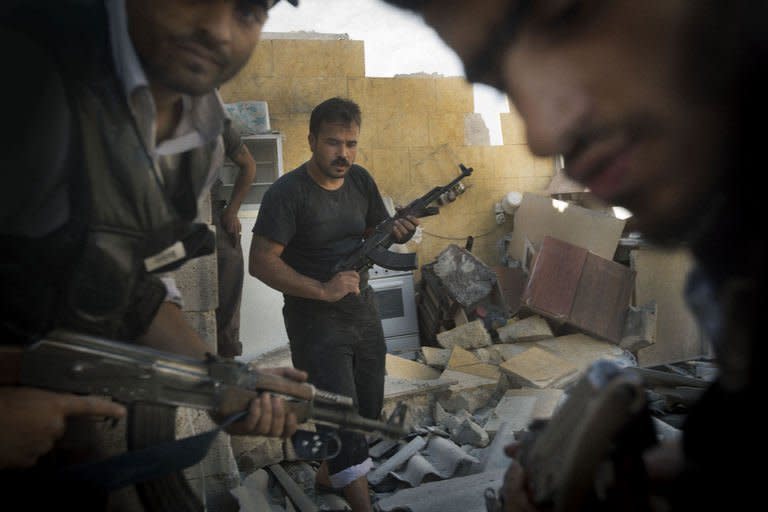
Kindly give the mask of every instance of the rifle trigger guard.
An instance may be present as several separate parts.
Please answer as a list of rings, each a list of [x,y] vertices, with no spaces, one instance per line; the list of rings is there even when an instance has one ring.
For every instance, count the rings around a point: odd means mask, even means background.
[[[341,442],[337,434],[332,431],[321,431],[315,432],[303,430],[297,430],[291,438],[292,443],[298,459],[309,460],[326,460],[334,457],[339,453],[341,446]]]

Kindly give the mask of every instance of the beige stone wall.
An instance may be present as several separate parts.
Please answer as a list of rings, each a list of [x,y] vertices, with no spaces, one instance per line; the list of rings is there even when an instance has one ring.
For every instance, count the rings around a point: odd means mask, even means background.
[[[463,181],[469,188],[457,201],[442,208],[438,216],[422,219],[424,234],[421,244],[408,244],[418,252],[420,263],[430,263],[450,242],[463,246],[467,236],[475,236],[473,253],[490,265],[498,263],[496,241],[512,228],[510,223],[496,225],[493,206],[509,191],[541,191],[549,184],[553,171],[552,159],[535,158],[527,148],[522,122],[515,113],[501,115],[504,146],[465,145],[465,117],[474,111],[472,88],[461,78],[425,74],[379,78],[365,76],[363,42],[343,39],[267,39],[261,42],[246,67],[221,90],[224,102],[254,100],[267,101],[272,129],[284,134],[284,159],[286,172],[309,159],[307,139],[309,116],[313,107],[323,100],[336,95],[348,97],[360,104],[363,115],[357,163],[367,168],[375,178],[383,195],[391,196],[396,204],[405,204],[437,185],[446,183],[457,175],[459,162],[474,169],[474,174]]]

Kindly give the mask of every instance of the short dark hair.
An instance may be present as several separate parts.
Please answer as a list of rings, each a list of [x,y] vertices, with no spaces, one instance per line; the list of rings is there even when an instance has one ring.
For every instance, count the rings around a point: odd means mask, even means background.
[[[359,128],[361,125],[361,111],[359,106],[354,101],[339,97],[335,97],[324,101],[316,106],[311,113],[309,129],[311,134],[317,136],[321,124],[325,122],[330,123],[338,123],[351,124],[353,121]]]

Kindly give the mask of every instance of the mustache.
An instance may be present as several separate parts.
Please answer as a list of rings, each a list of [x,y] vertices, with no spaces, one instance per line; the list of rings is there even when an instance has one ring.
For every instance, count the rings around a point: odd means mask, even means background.
[[[331,162],[331,165],[341,165],[348,166],[350,165],[349,161],[345,158],[341,157],[338,157]]]

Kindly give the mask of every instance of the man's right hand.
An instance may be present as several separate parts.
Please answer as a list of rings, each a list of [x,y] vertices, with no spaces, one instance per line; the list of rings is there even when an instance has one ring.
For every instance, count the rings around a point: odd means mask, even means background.
[[[0,387],[0,469],[9,468],[24,468],[33,466],[40,457],[52,449],[56,441],[64,434],[66,427],[66,419],[71,416],[85,416],[123,418],[126,414],[126,410],[123,406],[103,398],[51,392],[32,388],[18,387]]]
[[[505,447],[505,454],[512,458],[509,466],[505,474],[504,481],[499,493],[503,501],[503,512],[539,512],[530,499],[527,489],[527,482],[524,470],[514,457],[517,457],[520,446],[519,443],[513,443]]]
[[[323,283],[323,300],[327,302],[337,302],[347,295],[351,293],[359,295],[360,291],[359,287],[360,277],[357,271],[342,271],[333,276],[332,280]]]

